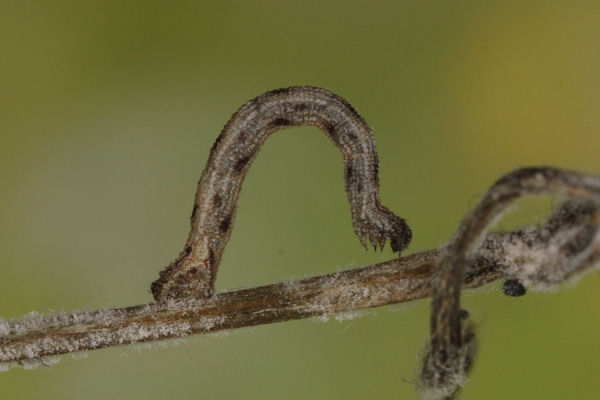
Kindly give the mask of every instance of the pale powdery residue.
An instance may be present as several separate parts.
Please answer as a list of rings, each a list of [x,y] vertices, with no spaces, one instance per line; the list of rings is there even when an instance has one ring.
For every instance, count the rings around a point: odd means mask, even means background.
[[[339,304],[343,304],[346,309],[346,305],[351,306],[360,306],[364,304],[369,302],[373,296],[372,289],[368,287],[349,287],[342,291],[338,299]]]
[[[413,279],[407,279],[394,282],[383,276],[375,277],[375,284],[367,286],[347,280],[343,281],[337,274],[322,277],[319,287],[323,290],[317,295],[312,297],[311,302],[300,306],[304,312],[315,315],[315,319],[320,322],[327,322],[331,315],[343,310],[363,309],[373,305],[381,304],[382,299],[390,300],[402,294],[415,289],[415,285],[422,285],[421,281]],[[354,318],[362,314],[352,311],[347,311],[334,317],[338,321]],[[371,278],[372,271],[364,271],[370,276],[362,276],[361,280]],[[293,290],[295,284],[292,282],[287,285],[287,289]]]
[[[441,400],[450,398],[454,398],[453,395],[460,388],[464,387],[469,380],[465,373],[458,373],[448,378],[448,385],[439,387],[434,387],[420,388],[423,400]]]
[[[32,359],[28,360],[24,360],[19,362],[19,364],[23,369],[28,370],[32,370],[37,368],[42,365],[40,359]]]
[[[17,362],[12,362],[0,363],[0,372],[5,372],[12,368],[22,368],[27,370],[31,370],[40,367],[50,367],[60,362],[62,358],[59,356],[48,356],[39,358],[24,360]]]
[[[506,216],[514,212],[518,208],[518,204],[514,203],[509,205],[492,217],[490,221],[486,225],[479,233],[473,241],[470,246],[471,249],[476,249],[481,247],[487,236],[487,233],[494,230]]]
[[[434,360],[430,351],[430,347],[426,349],[424,363],[420,378],[416,385],[417,389],[421,392],[421,395],[424,400],[431,400],[454,399],[457,393],[469,380],[467,373],[470,368],[477,349],[476,341],[467,341],[459,351],[458,357],[453,363],[449,364],[444,360]]]
[[[43,357],[35,359],[25,360],[19,362],[18,364],[24,369],[28,370],[35,369],[41,366],[48,367],[56,364],[60,362],[61,358],[57,356],[49,356],[47,357]],[[18,363],[13,363],[16,364]]]
[[[192,298],[186,299],[167,299],[164,303],[160,304],[151,304],[146,306],[151,314],[158,311],[178,311],[185,314],[191,310],[199,308],[208,304],[216,302],[218,298],[218,294],[214,294],[211,298],[207,299],[196,299]]]
[[[345,321],[349,321],[358,318],[362,317],[368,314],[366,311],[362,310],[354,310],[350,311],[346,311],[335,314],[335,320],[341,323]]]
[[[223,330],[222,331],[218,331],[206,334],[205,336],[213,338],[223,338],[231,335],[232,332],[231,331]]]
[[[203,317],[198,319],[193,322],[193,326],[195,330],[198,330],[202,332],[209,332],[216,328],[223,326],[226,323],[227,319],[225,316],[213,316],[209,317]]]
[[[15,319],[4,322],[0,325],[0,337],[7,336],[21,336],[36,330],[61,329],[61,327],[78,325],[92,323],[98,323],[104,325],[112,323],[125,316],[125,312],[121,310],[104,310],[92,312],[76,310],[72,313],[59,312],[47,314],[40,314],[34,311],[28,313],[19,319]]]
[[[6,323],[7,335],[20,335],[24,332],[34,329],[40,325],[39,319],[39,315],[36,311],[31,311],[18,320],[10,320]]]
[[[315,296],[312,302],[305,306],[305,311],[311,314],[327,314],[335,312],[342,309],[346,309],[359,306],[367,302],[371,297],[371,291],[369,288],[356,286],[346,286],[338,287],[332,286],[326,289],[322,296]]]
[[[59,356],[49,356],[47,357],[43,357],[41,360],[43,366],[49,367],[57,364],[61,361],[61,357]]]
[[[71,358],[76,360],[83,359],[87,358],[89,355],[89,353],[85,351],[81,351],[81,352],[72,353],[71,356]]]
[[[53,359],[40,356],[48,354],[72,353],[84,349],[93,349],[113,344],[127,344],[170,337],[177,337],[186,336],[192,333],[192,328],[189,321],[163,323],[155,322],[150,324],[138,322],[127,323],[125,310],[102,310],[97,312],[77,311],[72,314],[59,313],[42,315],[35,313],[29,313],[20,319],[3,322],[3,332],[7,331],[8,342],[3,344],[0,350],[0,362],[21,359],[27,360],[20,362],[23,367],[29,369],[39,364],[49,365]],[[24,343],[18,340],[12,341],[11,335],[15,338],[32,334],[42,329],[56,332],[37,339],[31,338]],[[142,308],[138,315],[143,316],[144,311],[150,312],[152,306]],[[63,336],[66,332],[71,333],[82,333],[82,335],[67,337]],[[2,369],[6,369],[4,364]]]
[[[330,314],[323,314],[319,315],[316,315],[313,319],[318,322],[321,323],[325,323],[329,321]]]
[[[504,245],[505,252],[504,260],[508,268],[508,275],[516,277],[527,287],[535,291],[551,291],[557,289],[559,285],[566,282],[572,284],[582,276],[583,269],[587,267],[590,259],[597,253],[600,245],[600,232],[595,234],[590,243],[575,254],[565,254],[564,246],[579,232],[576,228],[564,232],[551,239],[549,243],[543,243],[527,244],[522,241],[510,241]]]
[[[385,285],[383,290],[385,291],[383,294],[385,298],[391,298],[393,293],[399,294],[410,293],[420,286],[423,285],[423,281],[417,280],[407,279],[399,280]]]
[[[122,344],[127,344],[159,339],[167,337],[189,335],[191,332],[191,326],[189,322],[185,321],[186,322],[163,324],[156,324],[151,326],[134,323],[122,328],[116,333],[112,332],[104,337],[97,337],[98,344],[103,341],[107,341],[103,344],[115,343]]]
[[[381,299],[390,299],[394,298],[394,294],[400,294],[414,290],[414,285],[422,285],[421,281],[408,279],[395,282],[388,281],[386,277],[376,277],[377,284],[372,286],[367,287],[356,284],[355,285],[348,283],[344,285],[339,282],[339,279],[336,274],[322,278],[322,286],[325,287],[324,292],[319,296],[315,296],[312,302],[303,306],[305,311],[311,314],[316,314],[313,319],[319,322],[328,322],[331,317],[340,322],[350,320],[367,315],[374,312],[365,310],[370,304],[380,304]],[[358,309],[338,312],[338,310],[352,308],[355,307]],[[293,282],[287,285],[292,287]]]

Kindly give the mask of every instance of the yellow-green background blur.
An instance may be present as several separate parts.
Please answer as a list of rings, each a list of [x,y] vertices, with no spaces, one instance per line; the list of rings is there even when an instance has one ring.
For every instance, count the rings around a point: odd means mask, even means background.
[[[231,114],[245,101],[269,89],[304,84],[326,87],[349,100],[373,127],[379,151],[383,203],[410,221],[415,236],[408,252],[436,247],[449,238],[462,216],[497,177],[519,166],[546,164],[600,174],[600,1],[214,1],[0,1],[0,316],[13,319],[28,312],[116,307],[150,302],[149,283],[183,249],[196,185],[212,143]],[[239,330],[226,335],[191,338],[176,346],[99,350],[78,361],[66,356],[56,367],[0,373],[0,399],[416,399],[413,381],[428,330],[428,300],[364,312],[361,318],[342,321],[303,320]],[[219,290],[248,287],[383,261],[394,256],[388,248],[382,253],[364,252],[353,232],[343,186],[341,156],[315,127],[279,132],[269,140],[251,168],[243,189],[237,220],[216,281]],[[556,293],[531,293],[521,298],[504,297],[497,284],[463,296],[479,325],[480,353],[463,399],[597,399],[600,364],[599,277],[594,273]],[[523,205],[508,225],[535,221],[557,202],[537,198]]]

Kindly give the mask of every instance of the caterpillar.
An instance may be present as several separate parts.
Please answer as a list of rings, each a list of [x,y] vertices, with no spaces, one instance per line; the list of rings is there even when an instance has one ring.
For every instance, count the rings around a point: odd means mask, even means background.
[[[267,92],[245,103],[229,120],[211,148],[209,158],[199,182],[191,218],[191,230],[184,249],[175,261],[161,271],[158,279],[152,283],[151,290],[156,301],[178,298],[204,298],[212,296],[218,267],[225,247],[230,237],[234,223],[239,195],[243,181],[250,166],[262,145],[271,134],[281,129],[307,125],[319,127],[342,153],[344,165],[345,188],[350,206],[354,231],[365,249],[368,239],[374,248],[382,248],[388,239],[393,250],[399,252],[407,247],[412,237],[411,231],[405,220],[395,215],[381,204],[379,196],[378,157],[373,133],[365,121],[347,101],[325,89],[307,86],[296,86]]]

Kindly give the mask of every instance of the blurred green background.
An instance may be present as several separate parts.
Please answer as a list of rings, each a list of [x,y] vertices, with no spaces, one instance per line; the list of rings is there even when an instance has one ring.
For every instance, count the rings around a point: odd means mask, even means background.
[[[449,238],[463,215],[495,179],[518,166],[546,164],[600,174],[600,3],[596,1],[431,1],[415,2],[379,1],[214,1],[0,1],[0,316],[13,319],[30,311],[93,309],[150,302],[149,283],[183,249],[196,186],[210,147],[228,118],[243,102],[269,89],[301,84],[324,86],[349,100],[372,126],[378,142],[383,203],[409,220],[415,236],[409,252],[437,247]],[[412,383],[419,366],[418,355],[427,338],[429,300],[365,311],[359,319],[304,320],[240,330],[224,335],[191,338],[176,346],[96,350],[80,361],[67,356],[55,367],[0,373],[0,398],[7,399],[235,399],[365,399],[418,399]],[[393,256],[390,250],[365,252],[354,237],[343,187],[341,156],[316,128],[301,128],[273,135],[255,161],[243,188],[236,225],[216,282],[219,290],[254,286],[382,261]],[[559,291],[516,298],[502,297],[498,284],[463,296],[479,325],[480,355],[462,399],[597,399],[600,318],[594,305],[600,301],[597,273]],[[509,224],[535,222],[556,201],[538,198],[526,203]]]

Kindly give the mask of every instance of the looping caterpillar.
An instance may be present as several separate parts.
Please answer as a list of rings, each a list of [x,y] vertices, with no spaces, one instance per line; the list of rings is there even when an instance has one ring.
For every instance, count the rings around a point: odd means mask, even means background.
[[[151,291],[158,302],[172,298],[199,297],[210,297],[213,293],[217,270],[226,244],[229,240],[234,222],[241,185],[250,166],[261,146],[271,134],[280,129],[298,126],[311,125],[320,128],[341,151],[344,163],[345,188],[350,205],[354,230],[362,245],[366,248],[368,238],[374,248],[382,247],[388,239],[394,251],[401,251],[407,247],[411,239],[411,231],[405,220],[395,215],[380,203],[379,194],[378,160],[373,133],[365,121],[347,101],[327,90],[315,87],[302,86],[274,90],[263,94],[244,104],[227,123],[210,151],[210,156],[199,182],[191,219],[191,230],[184,249],[177,259],[161,272],[158,280],[152,283]]]

